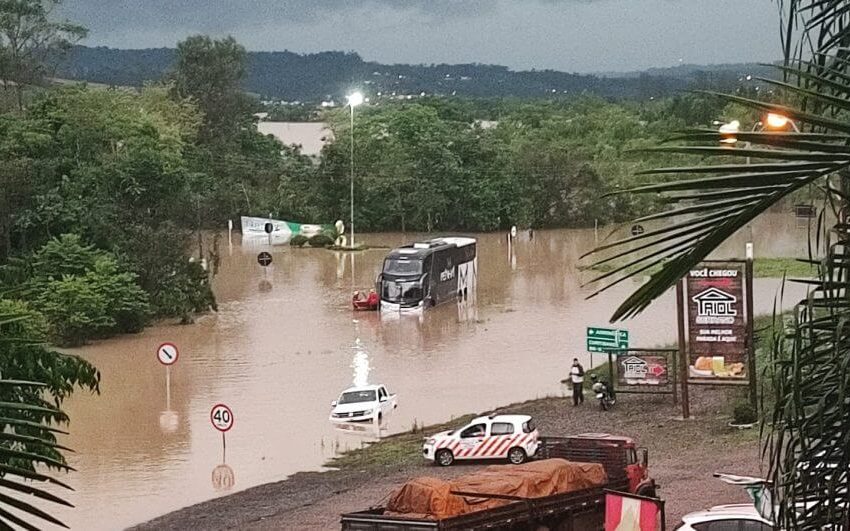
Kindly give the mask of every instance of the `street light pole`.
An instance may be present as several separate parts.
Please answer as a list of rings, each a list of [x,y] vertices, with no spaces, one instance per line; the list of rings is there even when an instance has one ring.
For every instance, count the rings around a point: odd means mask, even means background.
[[[359,92],[355,92],[348,96],[348,102],[350,109],[350,219],[350,229],[351,237],[350,246],[353,250],[355,246],[354,217],[354,175],[355,171],[354,152],[354,107],[361,104],[364,100],[363,95]]]
[[[350,226],[351,240],[350,245],[353,249],[355,245],[354,226],[354,105],[349,105],[350,109],[350,220]]]

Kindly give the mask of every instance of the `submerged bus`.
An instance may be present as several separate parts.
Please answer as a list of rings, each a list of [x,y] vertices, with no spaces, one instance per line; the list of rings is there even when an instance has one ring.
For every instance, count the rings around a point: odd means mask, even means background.
[[[477,265],[476,242],[475,238],[457,237],[445,237],[411,244],[392,250],[384,260],[382,271],[377,280],[377,289],[380,294],[380,308],[382,312],[396,312],[431,307],[452,300],[465,300],[474,295],[477,277]]]

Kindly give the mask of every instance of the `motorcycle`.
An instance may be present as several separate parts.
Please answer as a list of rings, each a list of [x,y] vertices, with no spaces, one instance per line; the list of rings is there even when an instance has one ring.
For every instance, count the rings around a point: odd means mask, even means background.
[[[597,382],[592,385],[592,390],[595,394],[603,411],[607,411],[615,404],[615,400],[606,384],[602,382]]]

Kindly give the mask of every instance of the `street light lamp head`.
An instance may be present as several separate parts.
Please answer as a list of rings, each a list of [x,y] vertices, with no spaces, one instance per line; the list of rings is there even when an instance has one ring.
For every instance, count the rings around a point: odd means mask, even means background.
[[[740,129],[740,123],[737,119],[724,124],[719,127],[720,138],[720,142],[724,144],[735,144],[737,141],[737,134]]]
[[[769,129],[784,129],[788,124],[790,120],[787,116],[777,113],[768,113],[765,120],[766,126]]]
[[[358,92],[355,92],[347,96],[349,106],[354,107],[358,106],[364,102],[364,97],[362,93]]]

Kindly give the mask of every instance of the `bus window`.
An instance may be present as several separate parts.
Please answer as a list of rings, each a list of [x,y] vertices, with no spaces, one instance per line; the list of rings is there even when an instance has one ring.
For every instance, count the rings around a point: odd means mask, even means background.
[[[433,262],[433,255],[429,255],[425,258],[424,263],[422,270],[425,273],[431,273],[432,266]]]
[[[422,260],[410,260],[388,259],[385,260],[383,272],[392,275],[418,275],[422,273]]]

